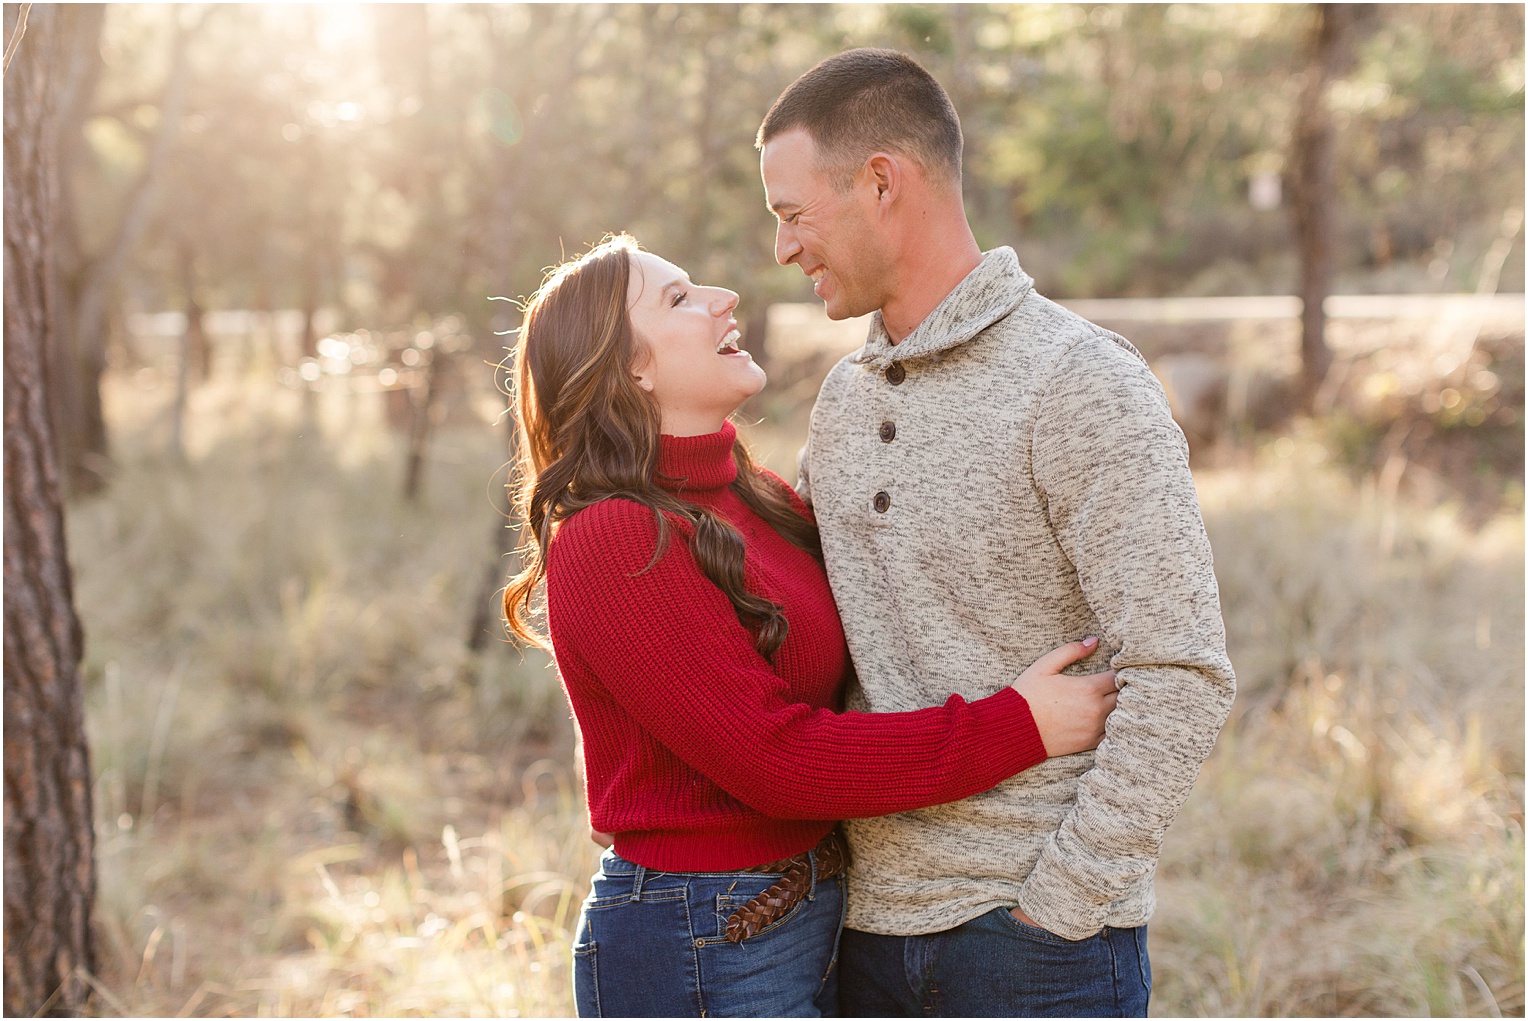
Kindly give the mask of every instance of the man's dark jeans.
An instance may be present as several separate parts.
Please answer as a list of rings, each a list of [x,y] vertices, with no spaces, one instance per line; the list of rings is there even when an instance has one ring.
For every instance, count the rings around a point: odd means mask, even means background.
[[[948,931],[914,936],[886,936],[845,929],[842,936],[839,965],[840,1009],[844,1016],[879,1017],[1146,1017],[1151,984],[1145,925],[1134,929],[1106,928],[1089,939],[1073,942],[1018,921],[1006,909],[998,908]]]

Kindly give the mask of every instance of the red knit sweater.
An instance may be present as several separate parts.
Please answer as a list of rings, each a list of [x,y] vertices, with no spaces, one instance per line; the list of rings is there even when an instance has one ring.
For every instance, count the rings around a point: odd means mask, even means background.
[[[745,868],[812,848],[840,818],[891,814],[967,797],[1047,758],[1026,700],[1011,688],[970,703],[953,694],[944,705],[905,713],[840,713],[840,692],[850,668],[847,648],[823,567],[752,514],[729,487],[737,472],[731,453],[736,432],[730,423],[710,436],[661,438],[659,481],[690,502],[713,507],[740,530],[745,542],[747,585],[781,606],[790,628],[772,664],[763,658],[724,594],[702,575],[689,550],[690,527],[673,518],[664,554],[649,568],[658,534],[651,509],[616,497],[583,509],[562,524],[548,550],[547,593],[550,631],[556,660],[582,736],[591,822],[596,830],[613,834],[617,853],[644,866],[671,871],[712,871]]]

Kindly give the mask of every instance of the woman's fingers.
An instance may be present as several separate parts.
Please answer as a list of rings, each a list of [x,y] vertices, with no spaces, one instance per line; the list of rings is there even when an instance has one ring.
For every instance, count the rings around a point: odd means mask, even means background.
[[[1027,701],[1044,746],[1050,756],[1071,754],[1097,747],[1104,735],[1106,718],[1117,704],[1116,674],[1113,670],[1084,675],[1061,674],[1062,669],[1097,650],[1098,638],[1090,637],[1055,649],[1041,657],[1027,669],[1013,685]]]
[[[1065,667],[1091,654],[1097,648],[1099,639],[1093,635],[1078,641],[1068,643],[1039,657],[1027,672],[1038,674],[1057,674]]]
[[[1087,683],[1101,690],[1108,689],[1116,689],[1116,674],[1113,670],[1086,675],[1065,675],[1078,681]]]

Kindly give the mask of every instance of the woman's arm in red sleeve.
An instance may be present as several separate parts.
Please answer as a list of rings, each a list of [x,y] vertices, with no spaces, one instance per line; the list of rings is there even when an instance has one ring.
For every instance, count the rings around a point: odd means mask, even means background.
[[[889,814],[968,797],[1044,760],[1046,754],[1025,699],[1011,688],[971,703],[954,694],[943,706],[902,713],[838,713],[789,701],[785,683],[759,654],[726,597],[701,574],[679,529],[672,527],[664,555],[647,571],[657,534],[651,509],[613,498],[587,508],[564,523],[550,549],[548,565],[548,610],[552,638],[560,661],[567,656],[588,670],[629,714],[665,746],[745,804],[775,817],[831,819]]]

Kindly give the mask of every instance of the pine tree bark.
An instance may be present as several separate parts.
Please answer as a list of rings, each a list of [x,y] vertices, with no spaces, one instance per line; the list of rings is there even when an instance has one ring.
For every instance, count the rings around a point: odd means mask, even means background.
[[[4,1010],[7,1016],[83,1012],[89,991],[80,973],[95,968],[89,916],[95,890],[90,772],[78,670],[84,636],[72,604],[72,581],[65,540],[60,471],[52,434],[46,361],[56,298],[49,271],[51,223],[58,192],[53,74],[59,65],[59,5],[38,5],[29,10],[25,38],[5,75],[4,104],[4,781]],[[3,22],[7,40],[18,20],[20,5],[5,4]]]
[[[1331,289],[1335,224],[1335,133],[1328,104],[1329,85],[1348,65],[1354,16],[1349,4],[1315,4],[1306,78],[1299,96],[1291,144],[1292,184],[1291,214],[1299,252],[1302,311],[1301,358],[1301,403],[1309,412],[1333,362],[1333,353],[1326,340],[1324,302]]]

